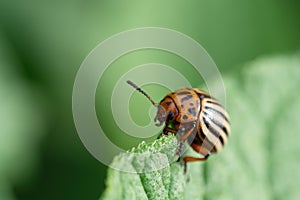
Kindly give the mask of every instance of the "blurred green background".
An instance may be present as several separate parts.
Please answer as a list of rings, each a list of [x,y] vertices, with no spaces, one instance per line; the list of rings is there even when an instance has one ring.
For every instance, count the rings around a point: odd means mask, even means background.
[[[97,199],[104,189],[106,168],[89,154],[80,141],[74,126],[71,107],[72,89],[75,76],[80,64],[90,51],[100,42],[112,35],[129,29],[148,26],[162,27],[176,30],[188,35],[200,43],[213,58],[222,74],[235,73],[239,71],[241,65],[263,55],[287,54],[296,52],[300,46],[299,2],[295,0],[281,1],[277,0],[253,1],[240,1],[236,0],[222,1],[213,1],[196,0],[187,2],[181,1],[139,1],[85,1],[81,0],[65,1],[16,1],[0,0],[0,200],[17,199]],[[195,86],[200,85],[187,63],[173,55],[150,50],[133,53],[113,63],[111,69],[100,83],[99,89],[109,93],[120,76],[135,65],[151,62],[164,63],[181,67],[186,76],[191,76],[191,81]],[[108,102],[98,96],[99,90],[96,96],[98,115],[107,115],[109,120],[105,122],[105,127],[116,135],[111,136],[121,147],[128,148],[139,142],[128,138],[128,142],[120,142],[119,131],[109,118],[111,113],[100,108]],[[156,87],[148,87],[149,93],[154,93],[154,97],[157,101],[166,93],[165,89],[155,94]],[[146,123],[142,119],[141,124]]]

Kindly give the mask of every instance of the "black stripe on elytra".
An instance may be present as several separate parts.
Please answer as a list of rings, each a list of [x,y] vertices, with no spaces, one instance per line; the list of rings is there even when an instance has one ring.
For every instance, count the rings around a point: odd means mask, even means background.
[[[195,90],[194,91],[197,95],[199,99],[199,101],[201,102],[196,101],[196,105],[197,107],[200,106],[201,104],[201,107],[200,110],[201,108],[200,112],[201,112],[203,108],[202,107],[203,104],[202,103],[203,98],[211,98],[211,96],[203,94],[200,93]],[[200,102],[200,105],[199,104]]]
[[[224,127],[222,123],[218,121],[209,114],[208,113],[204,111],[203,113],[205,117],[206,116],[216,125],[225,132],[225,133],[228,137],[228,131],[225,126]]]
[[[207,141],[207,145],[211,148],[213,149],[207,149],[210,150],[212,152],[216,152],[216,148],[214,144],[208,139],[204,133],[202,128],[200,128],[199,133],[198,135],[203,146],[205,140],[206,143]]]
[[[216,109],[211,107],[205,106],[205,109],[209,110],[216,113],[220,115],[229,123],[229,120],[228,119],[223,113]]]
[[[199,132],[200,138],[202,142],[205,140],[212,146],[214,146],[214,144],[208,139],[209,138],[205,136],[207,135],[205,135],[202,128],[200,128]]]
[[[196,116],[196,112],[195,108],[190,108],[189,107],[188,112],[194,116]]]
[[[220,107],[224,107],[219,103],[214,101],[207,100],[207,103],[209,103],[220,106]]]
[[[224,145],[224,141],[220,134],[219,134],[217,130],[216,130],[211,126],[210,125],[206,118],[204,116],[203,119],[205,125],[210,132],[219,139],[222,145]]]
[[[194,91],[198,96],[200,100],[204,98],[209,98],[207,99],[213,98],[211,96],[206,94],[200,93],[198,93],[198,92],[194,90]]]
[[[182,102],[186,101],[192,98],[194,96],[190,95],[189,95],[185,96],[185,97],[181,99],[181,103]]]

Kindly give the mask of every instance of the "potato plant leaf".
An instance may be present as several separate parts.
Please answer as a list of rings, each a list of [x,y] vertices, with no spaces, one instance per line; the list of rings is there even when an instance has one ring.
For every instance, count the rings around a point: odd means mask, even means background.
[[[300,97],[299,93],[300,79],[300,56],[297,54],[292,56],[280,56],[259,59],[224,77],[227,97],[227,109],[231,117],[232,131],[228,143],[222,152],[212,156],[207,162],[189,163],[188,170],[189,182],[183,172],[181,163],[176,162],[160,170],[147,173],[126,173],[112,169],[108,169],[107,187],[102,197],[103,200],[110,199],[194,199],[204,200],[211,199],[217,200],[278,199],[300,199],[300,192],[298,184],[300,177],[300,156],[300,136],[299,132],[300,128],[299,118],[300,108]],[[156,140],[151,144],[142,144],[130,152],[118,156],[114,159],[113,164],[139,170],[145,167],[147,162],[156,162],[149,159],[139,159],[132,158],[128,163],[128,157],[133,151],[148,152],[159,152],[169,159],[174,155],[177,144],[176,139],[171,136]]]

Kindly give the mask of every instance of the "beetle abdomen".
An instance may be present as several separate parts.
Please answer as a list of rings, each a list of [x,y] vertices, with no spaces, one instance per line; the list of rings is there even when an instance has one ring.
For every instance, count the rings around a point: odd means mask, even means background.
[[[226,111],[215,98],[203,97],[201,100],[201,110],[199,116],[200,129],[198,134],[199,136],[202,134],[201,140],[202,144],[204,140],[207,140],[208,144],[210,144],[208,148],[212,152],[217,152],[221,150],[224,144],[226,144],[228,139],[228,135],[230,131],[229,116]]]

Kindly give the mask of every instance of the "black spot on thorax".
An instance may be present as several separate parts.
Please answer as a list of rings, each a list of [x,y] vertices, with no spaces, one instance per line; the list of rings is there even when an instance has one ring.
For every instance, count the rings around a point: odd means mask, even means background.
[[[190,108],[189,107],[188,112],[194,116],[196,116],[196,112],[195,108]]]
[[[185,96],[185,97],[181,99],[181,103],[182,102],[186,101],[192,98],[194,96],[190,95],[189,95]]]

